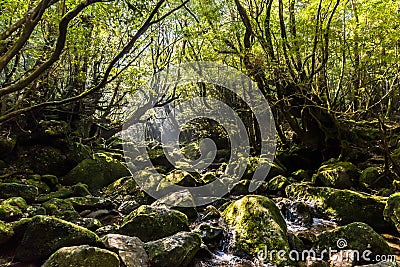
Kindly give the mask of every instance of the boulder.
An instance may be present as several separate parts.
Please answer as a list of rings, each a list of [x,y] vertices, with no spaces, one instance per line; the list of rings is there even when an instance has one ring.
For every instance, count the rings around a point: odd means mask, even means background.
[[[27,185],[16,183],[0,183],[0,198],[5,199],[13,197],[21,197],[28,202],[32,202],[38,194],[38,190],[35,186]]]
[[[364,223],[356,222],[332,230],[321,233],[317,238],[316,246],[320,251],[325,249],[328,251],[330,247],[333,250],[355,250],[359,252],[359,257],[355,259],[356,263],[365,262],[362,256],[364,252],[368,250],[372,252],[366,256],[374,260],[376,255],[392,255],[393,253],[390,247],[383,237],[374,231],[371,227]]]
[[[318,170],[318,171],[312,179],[316,181],[321,181],[324,186],[342,189],[350,188],[357,181],[359,176],[357,168],[353,164],[349,162],[339,162],[335,163],[331,163],[322,165]]]
[[[360,185],[365,188],[368,188],[373,185],[378,181],[379,177],[379,169],[376,167],[368,167],[361,172],[359,182]]]
[[[113,199],[121,199],[127,196],[134,199],[138,203],[141,205],[145,205],[149,204],[154,200],[143,191],[141,189],[137,184],[135,180],[130,176],[121,178],[114,182],[106,188],[104,190],[105,195]]]
[[[285,221],[278,208],[272,200],[267,197],[256,195],[248,195],[232,203],[223,211],[222,216],[232,231],[233,235],[232,245],[229,249],[236,255],[241,256],[255,256],[259,251],[263,250],[267,247],[270,250],[283,250],[287,252],[290,250],[287,234],[287,227]],[[282,259],[276,257],[272,259],[268,259],[271,263],[278,264],[282,264]]]
[[[97,245],[101,244],[101,241],[95,233],[84,228],[63,220],[47,216],[38,215],[28,221],[24,221],[24,228],[26,228],[21,241],[17,247],[15,253],[15,258],[23,262],[26,262],[46,259],[57,250],[63,247],[81,245]]]
[[[130,176],[129,170],[120,162],[106,155],[101,153],[96,153],[93,159],[85,159],[74,168],[65,176],[60,180],[61,184],[68,185],[72,185],[80,182],[88,185],[91,192],[95,191],[109,185],[118,179],[125,176]]]
[[[144,248],[144,244],[139,238],[135,237],[126,236],[117,234],[109,234],[104,236],[102,240],[106,248],[117,252],[123,263],[127,267],[147,267],[149,259],[147,254]]]
[[[393,194],[388,198],[384,211],[384,216],[385,220],[389,222],[394,224],[397,229],[398,232],[400,232],[400,192]]]
[[[0,205],[0,220],[8,222],[14,221],[19,219],[23,217],[23,214],[21,210],[18,206],[7,203],[7,201],[3,201]]]
[[[60,188],[58,191],[49,193],[49,194],[39,196],[36,200],[38,202],[45,202],[54,198],[64,199],[72,197],[82,197],[91,195],[86,184],[78,183],[78,184],[65,188]]]
[[[145,248],[149,256],[151,267],[162,267],[181,266],[183,267],[188,266],[191,261],[194,257],[197,252],[200,248],[201,242],[201,237],[197,233],[185,232],[179,232],[177,234],[154,241],[145,243]]]
[[[52,215],[65,220],[70,220],[79,216],[78,212],[74,209],[74,207],[70,201],[69,200],[54,198],[50,200],[42,204],[42,205],[46,210],[46,214],[48,215]]]
[[[189,231],[187,216],[181,212],[164,207],[158,207],[143,205],[128,215],[124,220],[119,230],[120,234],[131,236],[136,236],[145,242],[162,238],[176,233],[182,231]]]
[[[189,190],[185,189],[185,190],[174,192],[159,199],[152,203],[151,206],[164,206],[169,207],[172,209],[180,211],[186,215],[191,219],[196,219],[197,217],[197,212],[195,206],[194,199],[192,195]]]
[[[76,211],[80,212],[86,210],[110,209],[111,209],[115,208],[113,203],[112,203],[110,199],[105,198],[101,197],[85,196],[87,197],[74,197],[68,198],[68,200],[73,206]]]
[[[385,221],[383,217],[383,213],[386,202],[385,198],[357,192],[349,190],[342,190],[325,187],[314,187],[307,184],[299,183],[289,185],[286,189],[286,193],[289,198],[296,200],[310,201],[314,203],[319,212],[336,220],[339,224],[343,225],[355,222],[363,222],[369,225],[378,231],[392,229],[393,225]]]
[[[63,247],[56,251],[41,267],[55,267],[53,266],[62,267],[80,266],[91,267],[120,267],[120,262],[117,254],[113,252],[103,249],[86,245],[80,245],[82,246]]]

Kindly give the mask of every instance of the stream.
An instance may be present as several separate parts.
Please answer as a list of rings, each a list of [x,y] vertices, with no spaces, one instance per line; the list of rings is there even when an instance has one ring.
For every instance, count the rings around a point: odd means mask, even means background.
[[[299,234],[318,234],[324,231],[336,228],[338,226],[334,221],[327,218],[321,218],[313,203],[306,202],[294,201],[284,198],[274,198],[275,203],[279,208],[286,222],[288,230],[288,233]],[[256,258],[251,260],[239,257],[228,252],[230,237],[232,234],[222,222],[215,219],[209,220],[205,220],[201,219],[192,225],[193,230],[200,224],[205,223],[217,226],[222,227],[224,231],[224,237],[219,246],[216,248],[210,251],[210,255],[205,260],[204,258],[196,260],[195,265],[197,267],[249,267],[270,267],[274,265],[264,263],[260,260]]]

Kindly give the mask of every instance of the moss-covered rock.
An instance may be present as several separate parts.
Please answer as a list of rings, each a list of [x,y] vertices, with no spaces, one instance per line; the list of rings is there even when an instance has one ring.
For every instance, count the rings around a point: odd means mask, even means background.
[[[174,184],[175,184],[188,187],[193,187],[197,185],[199,185],[200,182],[198,178],[187,172],[182,170],[175,169],[166,175],[165,179],[170,182]]]
[[[378,181],[379,175],[379,169],[376,167],[368,167],[362,171],[360,175],[359,184],[363,187],[368,188],[373,185]]]
[[[149,261],[148,256],[144,248],[144,244],[139,238],[115,234],[109,234],[105,236],[104,235],[103,240],[105,247],[116,252],[120,257],[122,261],[126,267],[147,267]]]
[[[158,267],[183,266],[182,267],[188,266],[191,261],[197,252],[200,248],[201,242],[201,237],[196,233],[184,232],[180,232],[172,236],[166,237],[162,239],[146,243],[145,248],[149,256],[151,266]]]
[[[241,256],[255,256],[259,250],[264,250],[265,246],[270,250],[282,250],[289,252],[290,249],[287,237],[287,226],[279,210],[273,201],[267,197],[256,195],[248,195],[232,203],[223,211],[222,216],[224,220],[232,230],[234,236],[231,249],[234,254]],[[271,263],[282,264],[282,259],[274,258]]]
[[[313,178],[316,182],[321,181],[323,185],[330,187],[342,189],[350,188],[357,181],[359,176],[357,168],[353,164],[349,162],[338,162],[336,163],[331,163],[322,165],[318,170],[317,174]]]
[[[73,206],[73,208],[79,212],[86,210],[108,209],[113,209],[114,205],[111,201],[111,200],[106,198],[100,197],[87,196],[85,197],[76,197],[68,198],[68,200]]]
[[[133,178],[130,176],[121,178],[114,182],[106,188],[104,190],[105,195],[113,199],[122,198],[126,196],[133,197],[136,202],[142,205],[147,205],[154,201],[152,198],[143,191],[141,189],[137,184]]]
[[[0,198],[7,199],[7,198],[16,197],[20,197],[24,198],[27,202],[32,202],[38,194],[38,189],[34,186],[15,183],[0,183]]]
[[[396,227],[398,232],[400,233],[400,192],[393,194],[388,198],[384,211],[384,216],[385,220],[389,222],[394,224]]]
[[[86,245],[81,246],[63,247],[56,251],[41,267],[69,267],[73,266],[98,267],[120,267],[120,262],[117,254],[113,252],[103,249]]]
[[[369,250],[371,251],[370,258],[373,260],[375,255],[392,255],[393,253],[390,247],[387,243],[382,236],[377,233],[368,225],[364,223],[359,222],[355,222],[332,230],[321,233],[317,238],[316,247],[318,247],[320,251],[325,249],[328,250],[329,248],[337,250],[356,250],[360,253],[360,257],[359,261],[363,262],[361,256],[364,251]]]
[[[283,194],[286,187],[287,186],[291,183],[289,179],[282,175],[279,175],[272,178],[272,179],[268,181],[267,186],[267,191],[270,193],[276,194],[277,193]]]
[[[109,185],[118,179],[125,176],[131,176],[129,171],[121,162],[101,153],[97,153],[99,154],[95,154],[94,159],[85,159],[74,168],[65,176],[61,179],[61,183],[65,185],[72,185],[80,182],[88,185],[91,192],[95,191]]]
[[[390,229],[394,227],[383,219],[383,211],[386,203],[386,199],[382,197],[374,196],[349,190],[342,190],[325,187],[314,187],[307,184],[296,183],[289,185],[286,189],[287,196],[292,199],[309,201],[314,202],[319,211],[331,217],[337,221],[342,225],[348,224],[354,222],[362,222],[366,223],[378,231]]]
[[[46,259],[53,253],[60,248],[68,246],[83,245],[85,244],[90,245],[98,245],[102,243],[96,234],[84,228],[63,220],[47,216],[43,216],[39,215],[32,218],[24,225],[25,230],[21,241],[16,250],[15,258],[21,261],[26,262]]]
[[[174,192],[159,199],[152,203],[151,206],[164,206],[180,211],[186,215],[190,219],[196,219],[197,217],[197,211],[195,207],[194,199],[192,195],[189,190],[185,189],[185,190]]]
[[[45,183],[39,180],[33,179],[28,179],[26,182],[27,185],[31,185],[36,187],[38,189],[38,193],[41,194],[46,194],[50,192],[51,190],[49,186]],[[39,177],[40,179],[40,176]]]
[[[84,184],[80,183],[77,184],[70,187],[64,187],[59,189],[58,191],[49,193],[49,194],[39,196],[36,200],[38,202],[45,202],[54,198],[64,199],[72,197],[82,197],[87,196],[92,194],[88,191],[88,186]]]
[[[136,236],[145,242],[154,240],[174,234],[180,231],[185,231],[189,230],[188,223],[188,219],[186,215],[178,211],[169,209],[165,207],[156,207],[144,205],[128,215],[124,220],[119,231],[122,235]]]
[[[46,210],[46,214],[49,215],[53,215],[59,218],[67,220],[70,220],[79,216],[78,212],[74,209],[74,207],[71,202],[70,200],[54,198],[50,200],[42,204],[42,205]]]
[[[0,207],[0,220],[8,222],[14,221],[19,219],[23,217],[23,214],[22,209],[26,209],[27,205],[24,199],[19,197],[14,197],[1,202]]]
[[[46,174],[41,176],[40,180],[47,184],[50,188],[51,190],[55,189],[58,184],[59,184],[58,179],[58,177],[54,175],[48,174]]]
[[[0,222],[0,245],[1,245],[5,243],[9,240],[11,239],[11,238],[14,234],[13,228],[11,224],[1,221]]]

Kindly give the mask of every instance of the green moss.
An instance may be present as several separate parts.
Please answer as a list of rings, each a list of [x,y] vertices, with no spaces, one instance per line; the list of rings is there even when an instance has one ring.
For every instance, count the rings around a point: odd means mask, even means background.
[[[287,235],[287,226],[279,210],[276,206],[273,201],[266,197],[255,195],[248,195],[234,202],[227,207],[222,214],[222,216],[233,232],[234,236],[234,241],[232,249],[234,254],[243,256],[248,255],[255,256],[259,250],[264,250],[267,246],[268,250],[283,250],[287,252],[290,250]],[[274,258],[271,263],[279,264],[283,264],[282,259]]]
[[[9,240],[11,239],[11,238],[14,234],[14,232],[11,224],[0,221],[0,245],[1,245],[5,243]]]
[[[41,267],[68,267],[73,266],[80,267],[78,266],[87,267],[120,267],[120,261],[117,254],[113,252],[103,249],[95,247],[91,247],[87,245],[83,245],[81,246],[65,247],[60,249],[53,254],[51,256]]]
[[[200,248],[201,242],[201,237],[196,233],[185,232],[181,232],[172,236],[151,242],[145,243],[145,248],[150,260],[151,267],[164,267],[179,266],[186,267],[191,261],[194,257],[197,252]]]
[[[322,232],[317,238],[317,246],[321,250],[330,248],[339,250],[341,249],[352,250],[356,250],[360,252],[360,256],[365,250],[370,250],[372,253],[369,258],[374,258],[374,255],[392,255],[393,253],[390,247],[387,243],[382,236],[375,232],[371,227],[364,223],[356,222],[330,231]],[[345,245],[339,244],[345,247],[338,247],[338,241],[338,240],[342,239],[346,240]]]
[[[50,192],[51,191],[49,186],[45,183],[44,182],[32,179],[28,179],[26,182],[26,184],[34,186],[37,188],[39,193],[41,194],[45,194]]]
[[[0,198],[6,199],[12,197],[20,197],[24,198],[27,202],[32,202],[38,194],[38,189],[34,186],[26,185],[15,183],[0,183]]]
[[[318,170],[317,174],[313,178],[313,180],[320,180],[325,186],[343,189],[349,188],[357,181],[359,176],[357,168],[353,164],[349,162],[340,162],[336,163],[333,163],[322,165]]]
[[[77,184],[66,188],[62,188],[55,192],[52,192],[46,195],[40,196],[38,197],[36,201],[39,202],[45,202],[54,198],[65,199],[65,198],[76,197],[81,197],[91,195],[88,189],[87,185],[80,183]]]
[[[16,206],[11,205],[8,203],[2,203],[0,206],[0,220],[10,222],[10,221],[14,221],[19,219],[22,218],[23,214],[21,210]]]
[[[138,238],[145,242],[165,237],[176,233],[180,231],[185,231],[189,230],[187,216],[181,212],[163,207],[156,207],[143,205],[128,215],[125,219],[119,231],[121,234],[140,237]]]
[[[23,262],[30,261],[43,260],[47,258],[59,248],[63,247],[87,244],[88,245],[100,245],[101,241],[96,234],[84,228],[63,220],[46,216],[39,215],[32,218],[24,224],[25,229],[23,237],[16,250],[15,258]]]
[[[383,219],[383,211],[386,203],[385,198],[370,195],[349,190],[342,190],[325,187],[315,187],[305,184],[290,184],[286,189],[287,196],[293,199],[305,200],[314,202],[319,210],[342,224],[347,224],[358,221],[366,223],[371,226],[376,230],[387,230],[393,227]]]
[[[400,233],[400,192],[398,193],[392,194],[388,199],[384,211],[384,216],[385,220],[389,222],[394,224],[396,227],[398,232]]]
[[[75,210],[72,204],[69,200],[54,198],[42,204],[42,205],[46,210],[46,214],[48,215],[52,215],[56,216],[61,219],[70,220],[79,216],[78,212],[76,211]]]
[[[80,182],[88,185],[91,192],[95,191],[112,183],[118,179],[125,176],[130,176],[129,170],[120,162],[102,153],[101,154],[97,153],[99,154],[95,154],[94,159],[85,159],[80,163],[65,176],[61,179],[61,183],[67,185],[72,185]]]
[[[379,175],[379,169],[376,167],[368,167],[361,172],[359,182],[362,187],[368,188],[372,185],[373,185],[378,181]]]
[[[3,201],[2,205],[3,204],[7,204],[6,203],[17,207],[24,211],[28,208],[28,206],[25,200],[21,197],[13,197]]]

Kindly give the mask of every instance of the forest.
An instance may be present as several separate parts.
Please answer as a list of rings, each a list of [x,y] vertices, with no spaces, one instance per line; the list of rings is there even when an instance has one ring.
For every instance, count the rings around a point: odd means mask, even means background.
[[[400,259],[400,2],[390,0],[79,0],[0,0],[0,266],[28,267],[126,267],[227,266],[238,267],[291,266],[311,267],[342,266],[398,266]]]

